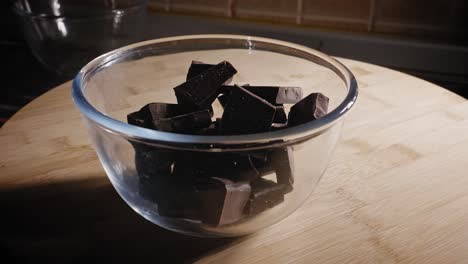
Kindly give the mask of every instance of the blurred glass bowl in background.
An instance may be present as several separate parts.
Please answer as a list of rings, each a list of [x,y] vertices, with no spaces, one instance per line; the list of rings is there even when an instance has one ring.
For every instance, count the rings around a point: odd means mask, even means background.
[[[142,40],[144,18],[146,11],[147,0],[23,0],[19,0],[14,2],[14,11],[18,15],[26,41],[35,57],[48,69],[66,78],[72,78],[82,66],[99,55],[116,48]]]

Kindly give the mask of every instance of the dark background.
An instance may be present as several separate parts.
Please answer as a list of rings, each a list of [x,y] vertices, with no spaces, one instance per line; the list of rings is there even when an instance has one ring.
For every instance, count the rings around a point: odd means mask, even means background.
[[[317,15],[312,12],[331,12],[328,6],[320,5],[321,1],[305,1],[304,14],[298,26],[293,13],[288,17],[286,1],[234,1],[236,6],[226,6],[227,12],[223,8],[199,9],[203,4],[212,5],[210,1],[185,1],[164,1],[152,0],[150,4],[142,39],[146,39],[187,34],[214,33],[255,35],[281,39],[309,46],[323,51],[331,55],[365,61],[399,70],[430,81],[468,98],[468,36],[465,25],[467,5],[464,1],[453,0],[451,15],[455,17],[448,20],[443,17],[443,1],[396,1],[390,6],[388,1],[381,1],[382,6],[377,14],[369,14],[378,18],[370,26],[358,19],[349,19],[349,15],[368,16],[350,8],[348,13],[344,13],[345,19],[324,23],[316,19]],[[31,100],[57,85],[68,80],[70,76],[59,76],[45,69],[33,56],[24,40],[15,16],[10,7],[12,1],[0,1],[0,40],[3,64],[2,71],[3,82],[0,100],[0,125]],[[426,27],[405,27],[412,19],[427,21],[435,25]],[[308,11],[307,3],[319,6],[312,11]],[[276,15],[279,12],[287,12],[279,20]],[[326,2],[338,5],[346,1],[336,1]],[[251,12],[260,9],[266,12]],[[419,5],[422,9],[414,12]],[[370,1],[357,1],[365,3]]]

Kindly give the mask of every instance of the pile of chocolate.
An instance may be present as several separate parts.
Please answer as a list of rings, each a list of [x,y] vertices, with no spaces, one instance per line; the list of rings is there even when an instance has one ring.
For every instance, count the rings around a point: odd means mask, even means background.
[[[141,195],[155,203],[161,216],[189,219],[217,226],[231,224],[262,212],[279,204],[284,201],[284,195],[293,190],[294,170],[292,151],[290,147],[234,153],[222,153],[178,151],[132,142],[135,150],[135,166],[140,179],[139,191]],[[150,103],[139,110],[126,116],[129,124],[161,131],[187,134],[206,135],[236,135],[266,132],[302,124],[319,118],[326,114],[328,106],[328,98],[320,93],[313,93],[302,99],[302,89],[298,87],[227,85],[238,71],[227,61],[214,65],[193,61],[189,69],[186,81],[174,88],[178,104],[162,103]],[[213,120],[214,113],[212,105],[217,99],[224,109],[221,118]],[[283,104],[293,104],[288,115],[286,114]],[[271,174],[276,180],[265,178]]]

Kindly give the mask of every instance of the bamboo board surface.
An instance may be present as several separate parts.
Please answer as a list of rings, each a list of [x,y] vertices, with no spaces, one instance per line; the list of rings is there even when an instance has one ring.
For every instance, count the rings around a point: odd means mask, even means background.
[[[153,225],[136,214],[119,198],[105,175],[89,142],[78,112],[71,99],[70,81],[39,97],[21,110],[0,129],[0,203],[2,211],[0,233],[1,245],[8,255],[21,261],[47,259],[62,263],[82,261],[105,255],[107,260],[117,262],[151,259],[156,263],[162,258],[171,258],[172,262],[225,263],[468,263],[468,172],[466,168],[468,153],[468,101],[428,82],[385,68],[350,60],[340,59],[356,75],[360,88],[358,103],[346,120],[341,141],[319,186],[305,204],[291,216],[279,223],[255,234],[240,238],[218,239],[194,238],[176,234]]]

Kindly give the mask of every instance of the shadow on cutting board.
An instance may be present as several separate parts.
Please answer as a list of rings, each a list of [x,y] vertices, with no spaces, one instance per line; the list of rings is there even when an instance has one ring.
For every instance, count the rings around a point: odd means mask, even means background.
[[[219,250],[241,240],[243,238],[225,238],[221,239],[189,237],[159,227],[146,220],[130,209],[118,195],[108,180],[103,177],[94,177],[103,179],[80,181],[70,181],[58,184],[47,184],[6,190],[0,188],[0,206],[2,213],[0,219],[0,262],[5,263],[43,263],[87,263],[102,259],[107,262],[120,263],[136,263],[146,260],[152,263],[189,263],[210,252]],[[10,258],[8,262],[2,261],[4,257]]]

